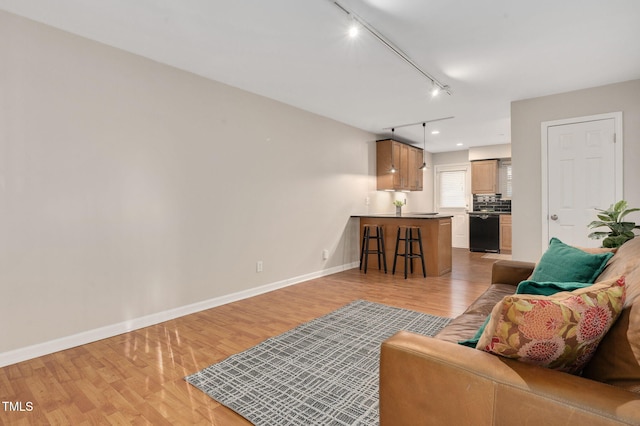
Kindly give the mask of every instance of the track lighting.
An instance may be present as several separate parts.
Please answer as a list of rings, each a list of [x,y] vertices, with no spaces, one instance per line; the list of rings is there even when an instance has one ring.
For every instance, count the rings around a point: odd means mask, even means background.
[[[349,32],[348,30],[349,37],[354,38],[358,36],[359,32],[359,30],[356,24],[354,22],[349,28]]]
[[[432,97],[436,97],[440,94],[441,88],[434,84],[432,89],[431,92],[430,91]]]
[[[430,81],[431,81],[434,86],[438,88],[438,92],[443,91],[451,95],[451,88],[447,85],[442,83],[415,63],[412,59],[397,46],[395,45],[375,28],[351,10],[337,1],[328,0],[349,16],[353,20],[355,21],[372,35],[381,43],[391,50],[391,51],[408,64]],[[354,37],[353,29],[349,29],[349,35]]]
[[[351,24],[348,31],[348,34],[350,38],[354,38],[358,36],[359,34],[359,29],[360,25],[358,23],[355,19],[352,19]]]

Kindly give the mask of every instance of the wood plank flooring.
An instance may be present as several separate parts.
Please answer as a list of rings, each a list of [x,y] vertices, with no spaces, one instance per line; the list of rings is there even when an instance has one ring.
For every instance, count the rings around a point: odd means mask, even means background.
[[[330,312],[354,300],[363,299],[441,316],[456,317],[489,286],[491,265],[497,260],[482,258],[482,253],[474,253],[461,249],[453,249],[453,271],[441,277],[424,278],[418,273],[406,280],[401,275],[384,274],[370,267],[366,275],[355,269],[317,279],[100,341],[9,366],[0,369],[0,424],[23,425],[143,424],[164,425],[187,424],[229,425],[247,425],[246,421],[185,382],[183,377],[307,321]],[[23,411],[8,411],[7,402],[20,403]]]

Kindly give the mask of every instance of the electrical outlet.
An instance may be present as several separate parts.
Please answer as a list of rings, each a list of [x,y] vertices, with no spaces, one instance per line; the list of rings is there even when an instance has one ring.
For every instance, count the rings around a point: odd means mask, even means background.
[[[322,252],[322,258],[323,260],[327,260],[329,256],[329,251],[326,249],[325,248]]]
[[[366,206],[369,206],[370,204],[370,199],[367,195],[367,197],[365,197],[364,202]]]
[[[257,261],[256,266],[256,272],[262,272],[263,270],[263,261],[259,260],[261,261]]]

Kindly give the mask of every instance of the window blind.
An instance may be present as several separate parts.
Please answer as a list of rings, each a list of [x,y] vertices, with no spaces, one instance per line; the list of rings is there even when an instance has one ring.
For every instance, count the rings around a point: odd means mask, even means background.
[[[439,181],[440,185],[439,190],[440,198],[439,203],[439,207],[444,208],[463,208],[467,207],[466,202],[466,187],[465,189],[466,173],[463,169],[456,171],[443,171],[439,173]]]
[[[511,162],[505,161],[501,162],[500,169],[500,175],[501,191],[503,198],[511,198],[512,194],[512,167]]]

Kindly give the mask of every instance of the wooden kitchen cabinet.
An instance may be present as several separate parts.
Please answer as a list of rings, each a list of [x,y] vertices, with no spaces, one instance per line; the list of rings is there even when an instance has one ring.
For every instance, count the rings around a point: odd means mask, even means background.
[[[409,168],[408,172],[409,186],[409,191],[423,191],[423,172],[420,168],[423,162],[423,150],[413,147],[409,147]]]
[[[512,249],[512,219],[511,215],[503,214],[500,217],[500,252],[507,252],[511,253]]]
[[[472,194],[494,194],[498,193],[498,166],[499,168],[498,160],[480,160],[480,161],[471,161],[472,181]]]
[[[376,142],[376,150],[377,190],[384,190],[407,191],[423,191],[423,172],[418,168],[422,165],[423,150],[394,140],[389,139]],[[397,171],[394,173],[390,172],[392,163]]]

